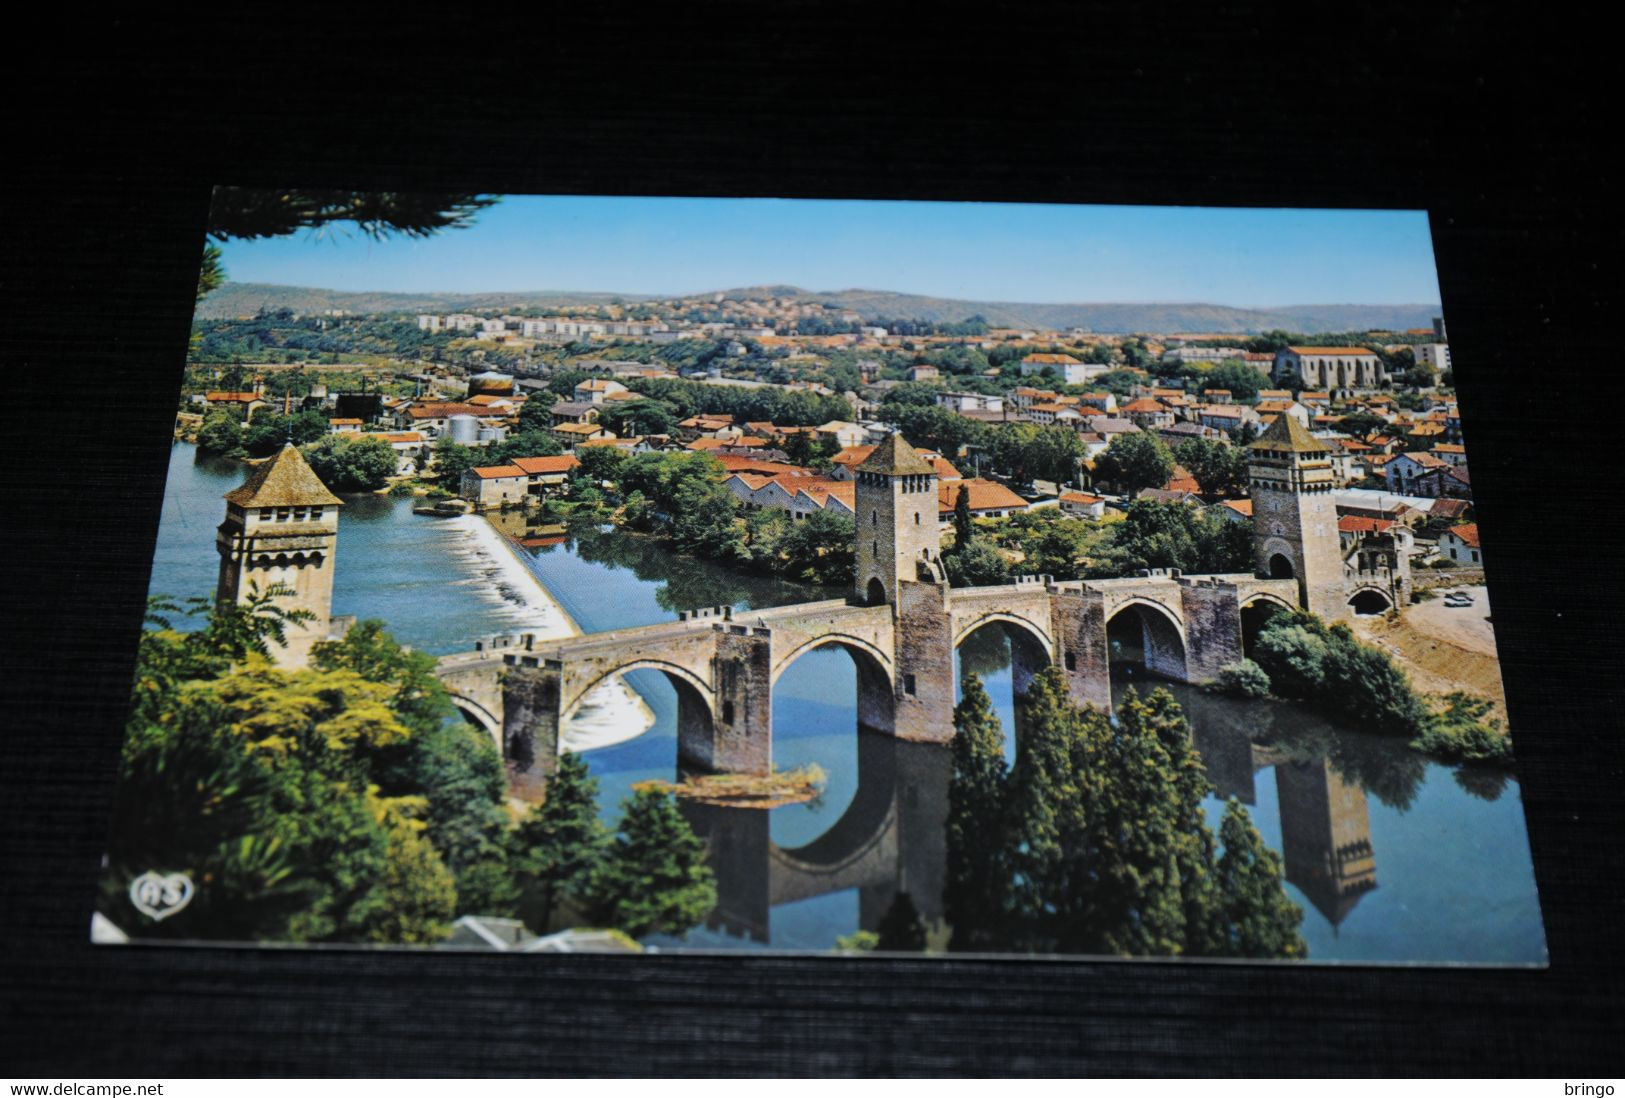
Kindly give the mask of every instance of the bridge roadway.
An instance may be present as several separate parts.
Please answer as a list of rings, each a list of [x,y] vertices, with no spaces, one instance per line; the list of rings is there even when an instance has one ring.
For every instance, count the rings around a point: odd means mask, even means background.
[[[1248,609],[1262,603],[1294,608],[1299,600],[1296,582],[1235,575],[1191,577],[1161,571],[1114,580],[1053,582],[1044,576],[992,587],[953,589],[930,582],[900,582],[895,603],[868,606],[837,600],[738,612],[728,606],[685,612],[674,622],[543,641],[529,635],[492,639],[440,661],[437,673],[463,711],[489,731],[501,746],[515,796],[537,799],[555,765],[560,729],[594,688],[609,677],[645,667],[662,672],[678,693],[678,763],[685,772],[770,773],[772,692],[777,679],[801,654],[833,644],[849,652],[857,668],[859,726],[907,741],[942,744],[952,736],[953,650],[976,630],[996,626],[1011,638],[1018,692],[1045,665],[1061,666],[1075,700],[1101,707],[1111,705],[1107,625],[1127,614],[1129,628],[1138,627],[1148,671],[1179,681],[1210,682],[1224,665],[1241,658]]]

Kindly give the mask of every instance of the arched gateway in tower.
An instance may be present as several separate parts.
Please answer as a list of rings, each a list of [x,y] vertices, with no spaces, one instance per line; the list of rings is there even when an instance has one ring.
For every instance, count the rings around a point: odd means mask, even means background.
[[[274,457],[259,466],[244,485],[226,494],[227,514],[218,528],[216,545],[220,558],[217,599],[241,603],[279,587],[285,591],[275,601],[283,610],[310,612],[311,620],[286,626],[285,647],[272,646],[271,655],[279,666],[294,668],[306,666],[312,645],[329,637],[338,515],[343,502],[330,491],[290,442]]]

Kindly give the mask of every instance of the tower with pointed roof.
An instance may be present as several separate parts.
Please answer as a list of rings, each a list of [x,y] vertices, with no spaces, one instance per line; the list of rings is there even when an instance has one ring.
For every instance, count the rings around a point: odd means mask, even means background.
[[[1334,497],[1335,482],[1329,449],[1291,415],[1283,413],[1250,445],[1247,463],[1250,494],[1253,502],[1255,570],[1261,576],[1297,579],[1300,605],[1329,621],[1348,615],[1345,575]]]
[[[278,587],[282,592],[275,600],[284,610],[307,610],[314,618],[287,627],[285,647],[270,646],[273,659],[283,667],[304,667],[312,645],[327,637],[330,627],[336,541],[341,500],[331,492],[290,442],[274,457],[258,467],[244,485],[226,494],[227,513],[216,534],[220,563],[216,598],[240,603]]]
[[[892,433],[856,468],[856,547],[855,596],[870,605],[897,604],[899,581],[939,583],[945,580],[940,558],[941,536],[938,523],[938,479],[934,467],[923,459],[900,434]]]

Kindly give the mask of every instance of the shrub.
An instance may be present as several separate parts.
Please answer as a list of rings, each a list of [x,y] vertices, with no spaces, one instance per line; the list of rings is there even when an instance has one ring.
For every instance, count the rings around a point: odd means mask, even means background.
[[[1348,715],[1378,731],[1416,736],[1427,729],[1433,719],[1403,672],[1383,651],[1359,643],[1345,624],[1328,627],[1312,613],[1278,614],[1261,630],[1256,649],[1258,661],[1278,695],[1301,699],[1322,709]]]
[[[1412,747],[1448,761],[1470,763],[1509,764],[1512,760],[1512,743],[1500,728],[1498,721],[1489,717],[1490,704],[1487,700],[1458,691],[1445,696],[1445,710],[1432,716],[1426,728],[1413,742]]]
[[[1269,695],[1271,684],[1268,674],[1256,663],[1248,659],[1243,660],[1222,667],[1216,686],[1219,692],[1246,698],[1261,698]]]

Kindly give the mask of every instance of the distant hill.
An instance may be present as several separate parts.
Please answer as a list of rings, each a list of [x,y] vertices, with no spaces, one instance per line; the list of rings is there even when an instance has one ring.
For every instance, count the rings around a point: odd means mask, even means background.
[[[1252,309],[1205,303],[1095,303],[1055,304],[956,300],[880,290],[852,289],[822,292],[775,284],[684,296],[695,298],[725,297],[740,300],[774,297],[823,303],[873,319],[883,317],[957,322],[979,314],[995,327],[1058,329],[1081,327],[1102,333],[1173,332],[1252,333],[1275,329],[1309,333],[1426,328],[1441,311],[1438,304],[1390,305],[1328,304]],[[197,312],[202,319],[251,315],[262,308],[289,308],[305,314],[337,309],[359,314],[385,312],[445,312],[608,303],[618,298],[630,302],[664,296],[638,293],[546,291],[471,293],[417,293],[352,292],[233,281],[207,297]]]
[[[647,295],[558,291],[471,293],[419,293],[355,292],[259,283],[229,282],[203,300],[197,311],[198,318],[213,319],[250,316],[263,309],[288,308],[300,313],[318,313],[333,308],[356,314],[399,312],[451,312],[510,308],[611,303],[614,299],[641,300]]]

